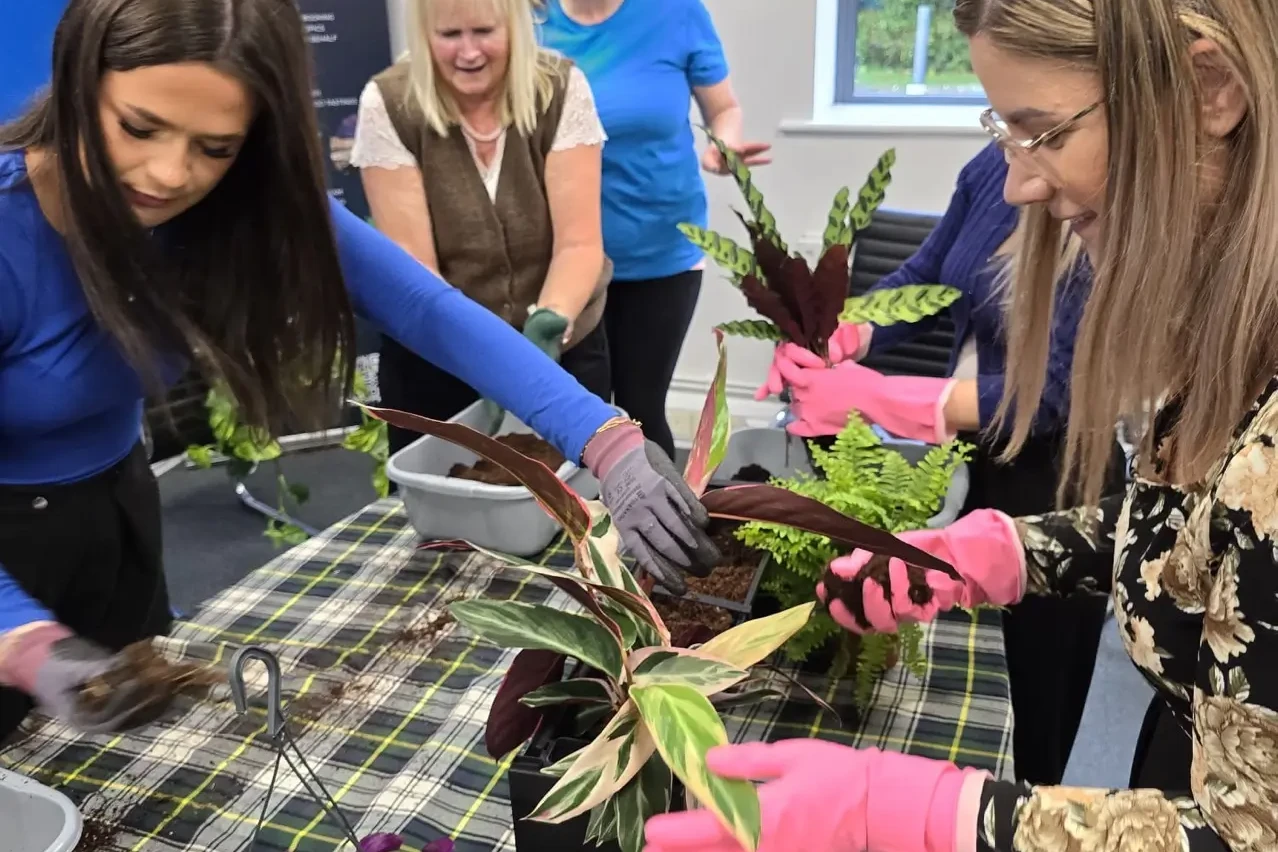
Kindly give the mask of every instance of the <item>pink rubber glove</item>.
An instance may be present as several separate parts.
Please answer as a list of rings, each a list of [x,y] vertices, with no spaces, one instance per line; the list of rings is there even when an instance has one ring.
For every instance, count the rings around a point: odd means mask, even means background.
[[[980,794],[988,773],[959,768],[950,763],[872,749],[863,750],[813,739],[793,739],[770,744],[751,743],[721,747],[709,751],[708,765],[718,776],[766,782],[759,791],[763,827],[757,852],[962,852],[975,850]],[[708,811],[700,810],[653,816],[646,824],[646,852],[740,852],[741,847]]]
[[[868,323],[857,324],[841,323],[827,343],[829,362],[834,365],[847,360],[861,360],[868,351],[874,326]],[[777,365],[781,347],[778,347],[769,370],[767,381],[755,391],[755,399],[761,401],[771,396],[779,396],[786,386]]]
[[[955,436],[944,422],[943,410],[955,380],[924,377],[898,376],[889,377],[851,361],[830,367],[814,354],[792,344],[784,344],[778,351],[775,364],[783,380],[792,389],[791,411],[796,418],[786,427],[791,433],[805,438],[837,434],[846,426],[850,411],[856,410],[867,420],[900,437],[938,444],[951,440]]]
[[[898,533],[899,539],[947,562],[965,579],[961,583],[937,571],[922,572],[931,591],[930,600],[918,602],[910,595],[906,564],[893,558],[889,563],[890,600],[877,580],[859,577],[872,554],[860,549],[830,562],[824,580],[815,588],[818,598],[827,604],[831,616],[843,627],[854,632],[894,632],[903,621],[926,622],[959,605],[970,608],[983,604],[1004,606],[1018,602],[1024,594],[1026,573],[1023,547],[1010,517],[995,510],[976,510],[940,530],[921,530]],[[860,595],[868,628],[859,622],[838,591],[850,584],[855,588],[858,578],[863,585]]]

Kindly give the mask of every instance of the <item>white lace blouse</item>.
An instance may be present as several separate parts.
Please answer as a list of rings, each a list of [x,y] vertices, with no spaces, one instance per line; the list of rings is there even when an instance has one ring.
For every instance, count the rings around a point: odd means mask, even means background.
[[[363,90],[359,102],[356,132],[351,155],[351,164],[358,168],[375,167],[391,169],[403,167],[418,167],[418,163],[395,131],[379,87],[371,80]],[[560,151],[583,145],[601,145],[607,138],[597,113],[592,92],[584,73],[575,66],[570,69],[563,110],[551,150]],[[491,197],[495,199],[506,135],[504,131],[497,141],[497,148],[490,165],[485,167],[476,156],[475,162]]]

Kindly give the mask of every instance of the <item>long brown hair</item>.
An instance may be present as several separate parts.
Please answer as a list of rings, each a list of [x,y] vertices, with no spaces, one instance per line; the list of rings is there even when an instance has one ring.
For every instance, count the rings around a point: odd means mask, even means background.
[[[1202,480],[1227,447],[1237,424],[1278,367],[1278,164],[1272,144],[1277,127],[1278,5],[1254,0],[957,0],[954,13],[958,28],[967,36],[983,35],[1008,52],[1095,71],[1100,78],[1109,133],[1103,244],[1094,259],[1095,275],[1076,343],[1062,495],[1075,483],[1087,503],[1098,498],[1119,419],[1142,421],[1163,402],[1174,401],[1179,411],[1160,453],[1171,479],[1191,484]],[[1062,226],[1037,205],[1023,212],[1021,248],[1014,269],[1008,319],[1010,362],[1003,406],[1014,411],[1014,445],[1023,443],[1042,388]],[[1188,48],[1200,36],[1213,40],[1248,96],[1248,114],[1226,141],[1210,140],[1200,127],[1200,85]],[[1216,190],[1203,177],[1209,147],[1227,145],[1225,174]],[[1146,457],[1156,452],[1147,433],[1141,447]]]
[[[57,171],[65,239],[88,302],[99,322],[155,390],[162,357],[176,353],[192,356],[211,380],[224,380],[239,403],[244,421],[270,429],[291,421],[319,425],[332,414],[335,396],[349,385],[353,368],[354,320],[341,273],[328,207],[321,147],[312,98],[312,72],[301,19],[292,0],[71,0],[55,32],[51,88],[23,117],[0,129],[0,149],[44,149]],[[150,236],[132,216],[107,155],[98,105],[101,74],[181,62],[206,62],[244,82],[255,100],[256,115],[236,162],[207,197]]]

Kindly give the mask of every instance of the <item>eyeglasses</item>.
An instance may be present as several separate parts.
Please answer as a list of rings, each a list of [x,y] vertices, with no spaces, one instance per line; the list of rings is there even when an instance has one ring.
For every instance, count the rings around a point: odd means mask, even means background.
[[[1039,148],[1068,130],[1075,124],[1101,106],[1104,101],[1097,101],[1084,108],[1050,129],[1029,139],[1018,139],[1013,136],[1005,121],[995,113],[992,108],[985,110],[980,117],[980,124],[1002,149],[1008,163],[1019,161],[1036,173],[1051,180],[1059,180],[1056,172],[1046,160],[1037,153]]]

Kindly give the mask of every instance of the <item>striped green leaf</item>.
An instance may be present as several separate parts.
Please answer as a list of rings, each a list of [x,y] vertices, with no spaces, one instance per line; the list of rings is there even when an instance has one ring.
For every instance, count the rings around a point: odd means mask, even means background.
[[[742,337],[773,342],[780,342],[784,339],[782,333],[774,323],[765,320],[749,319],[751,320],[731,321],[716,326],[717,330],[727,335]]]
[[[812,601],[766,617],[748,620],[712,638],[697,649],[699,654],[745,670],[767,658],[799,631],[808,621],[817,603]]]
[[[766,206],[763,195],[754,182],[749,166],[721,140],[706,128],[707,135],[718,150],[740,190],[756,226],[762,234],[782,252],[788,253],[788,249],[778,232],[775,218]]]
[[[837,192],[827,218],[827,222],[823,235],[822,255],[834,244],[850,245],[852,236],[849,220],[851,206],[850,201],[850,189],[845,186]]]
[[[627,663],[632,676],[632,686],[642,686],[668,684],[680,684],[690,686],[702,694],[709,696],[727,689],[748,677],[748,672],[693,650],[669,647],[640,649],[629,656]]]
[[[507,648],[548,650],[565,654],[593,666],[616,680],[621,680],[623,665],[621,649],[615,637],[592,618],[562,611],[548,606],[512,601],[467,600],[451,604],[449,610],[456,620],[473,633],[496,645]]]
[[[684,685],[633,686],[629,693],[650,730],[657,749],[666,763],[694,797],[717,817],[732,837],[747,850],[757,849],[761,828],[761,817],[758,796],[754,786],[746,781],[722,778],[710,772],[706,765],[706,754],[710,749],[728,742],[723,722],[709,700],[694,688]]]
[[[546,685],[530,692],[520,698],[520,703],[530,707],[543,707],[568,703],[580,704],[585,703],[608,704],[612,702],[613,695],[605,681],[593,678],[574,678]]]
[[[611,797],[638,774],[643,765],[654,752],[654,743],[648,727],[640,717],[634,701],[627,701],[592,743],[577,753],[571,765],[556,784],[533,810],[527,819],[550,823],[561,823],[587,812]]]
[[[638,635],[645,637],[655,635],[656,639],[649,644],[661,644],[669,642],[669,633],[652,603],[633,581],[625,588],[602,582],[602,578],[594,579],[529,562],[521,558],[471,545],[476,551],[520,570],[539,575],[556,582],[571,581],[599,597],[610,599],[632,617]],[[592,537],[582,542],[588,553],[596,549],[592,545],[597,540]],[[611,547],[615,553],[616,543],[604,538],[604,547]],[[616,621],[616,609],[604,609]],[[616,622],[624,636],[629,628]],[[608,534],[612,539],[616,537],[616,530],[610,530]],[[623,583],[622,578],[617,578],[616,583]],[[622,572],[629,575],[622,564]],[[587,503],[592,508],[597,504]],[[603,561],[602,554],[597,557]]]
[[[622,852],[641,852],[644,844],[644,827],[649,817],[668,811],[670,806],[672,778],[671,770],[659,756],[655,755],[645,763],[638,776],[614,797],[615,807],[615,834]]]
[[[850,209],[848,219],[851,230],[855,233],[862,230],[868,226],[874,213],[882,203],[885,197],[887,187],[891,182],[891,171],[896,161],[896,149],[888,149],[879,159],[869,174],[865,183],[859,191],[856,202]]]
[[[955,302],[962,295],[958,289],[944,285],[926,284],[910,284],[898,287],[872,291],[847,299],[839,318],[841,322],[854,323],[871,323],[880,327],[899,323],[913,323],[937,314]]]
[[[598,845],[602,845],[616,838],[617,830],[617,795],[596,806],[593,810],[592,809],[585,839],[588,842],[594,842]],[[632,780],[631,784],[636,783]]]
[[[676,226],[692,243],[702,250],[721,267],[730,273],[733,283],[738,283],[747,275],[756,274],[756,263],[753,254],[731,239],[716,232],[688,223],[681,223]]]

